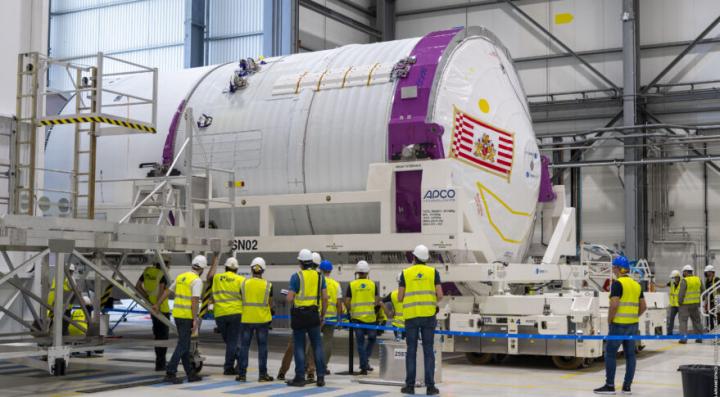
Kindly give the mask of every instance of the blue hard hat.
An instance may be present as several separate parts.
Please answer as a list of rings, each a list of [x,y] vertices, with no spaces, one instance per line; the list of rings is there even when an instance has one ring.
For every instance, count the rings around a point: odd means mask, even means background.
[[[333,270],[333,266],[331,262],[327,260],[322,260],[319,266],[319,269],[326,272],[329,272]]]
[[[615,266],[622,268],[629,269],[630,267],[630,263],[627,258],[627,257],[621,255],[616,257],[612,260],[612,265]]]

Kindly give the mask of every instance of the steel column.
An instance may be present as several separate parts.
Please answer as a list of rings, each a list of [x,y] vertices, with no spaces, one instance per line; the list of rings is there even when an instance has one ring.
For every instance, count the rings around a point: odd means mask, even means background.
[[[639,88],[639,30],[638,25],[639,9],[637,0],[623,0],[623,12],[622,16],[623,26],[623,122],[624,126],[634,126],[638,124],[638,117],[636,96]],[[645,258],[644,226],[644,175],[644,167],[631,167],[625,166],[624,171],[625,245],[625,254],[632,259]],[[643,158],[642,149],[633,145],[643,142],[641,137],[625,140],[624,161],[629,162],[637,161]]]
[[[184,39],[184,66],[187,68],[204,66],[204,48],[205,18],[206,0],[185,0]]]
[[[57,348],[63,346],[62,323],[62,319],[64,311],[64,268],[65,254],[61,252],[57,252],[55,255],[56,266],[55,277],[55,288],[54,292],[55,294],[53,312],[53,346]]]
[[[264,53],[269,56],[274,56],[287,55],[298,52],[299,22],[299,5],[298,0],[264,0],[264,7],[263,48]]]
[[[380,41],[390,41],[395,39],[395,24],[396,16],[395,12],[396,6],[396,0],[376,0],[376,7],[375,28],[381,31],[381,35]]]

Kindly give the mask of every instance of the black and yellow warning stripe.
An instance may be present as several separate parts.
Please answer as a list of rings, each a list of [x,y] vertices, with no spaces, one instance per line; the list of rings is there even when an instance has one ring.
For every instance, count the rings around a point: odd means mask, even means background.
[[[202,299],[200,310],[199,317],[202,318],[207,314],[209,310],[209,306],[212,295],[212,287],[211,283],[206,283],[208,284],[205,288]]]
[[[112,284],[109,284],[106,288],[102,296],[101,295],[100,306],[102,307],[106,306],[108,302],[111,297],[113,286]]]
[[[46,119],[40,120],[40,124],[44,126],[48,126],[83,123],[95,122],[109,124],[136,130],[149,133],[156,133],[156,129],[147,125],[118,119],[101,116],[84,116],[80,117],[72,117],[64,118]]]

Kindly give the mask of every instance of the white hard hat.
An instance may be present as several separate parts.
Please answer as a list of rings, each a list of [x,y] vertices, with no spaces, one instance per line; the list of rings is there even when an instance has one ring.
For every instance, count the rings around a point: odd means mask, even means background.
[[[429,251],[427,247],[423,245],[417,245],[413,251],[413,255],[419,260],[424,262],[428,260],[430,256]]]
[[[76,269],[76,267],[74,263],[71,263],[68,268],[69,271],[75,271]]]
[[[319,266],[322,261],[322,258],[320,254],[316,252],[312,252],[312,262],[317,265]]]
[[[299,253],[297,259],[298,261],[303,262],[308,262],[313,260],[313,256],[311,251],[307,249],[301,249]]]
[[[198,255],[194,257],[192,261],[192,265],[198,267],[204,270],[207,266],[207,258],[203,255]]]
[[[233,257],[231,257],[227,259],[224,266],[227,268],[231,269],[236,270],[240,267],[239,266],[237,259]]]
[[[681,276],[680,272],[677,270],[673,270],[670,274],[670,278],[679,277]]]
[[[251,272],[255,267],[260,267],[264,272],[266,269],[266,264],[265,260],[261,257],[257,257],[252,260],[252,261],[250,265]]]
[[[88,306],[92,305],[92,302],[90,298],[86,296],[84,296],[83,299],[83,304],[86,306]]]
[[[369,273],[369,265],[367,261],[361,260],[356,265],[356,273]]]
[[[690,271],[688,272],[693,272],[693,268],[692,266],[688,264],[689,265],[685,265],[682,269],[683,272]]]
[[[709,265],[705,267],[704,272],[715,272],[715,269],[713,265]]]

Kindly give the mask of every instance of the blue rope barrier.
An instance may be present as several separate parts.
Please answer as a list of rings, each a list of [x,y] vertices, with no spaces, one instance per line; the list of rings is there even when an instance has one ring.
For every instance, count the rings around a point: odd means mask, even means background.
[[[519,339],[554,340],[576,340],[580,341],[589,340],[683,340],[690,339],[713,340],[720,340],[720,334],[701,334],[679,335],[588,335],[566,334],[522,334],[500,333],[457,331],[445,330],[436,330],[434,334],[449,336],[490,338],[501,339],[506,339],[510,338]],[[396,327],[358,323],[353,322],[330,320],[326,319],[325,324],[346,328],[364,329],[405,332],[405,329]],[[286,320],[291,317],[288,315],[275,315],[272,319]],[[142,311],[134,310],[130,313],[141,314],[150,314],[146,311]],[[123,310],[112,309],[107,311],[128,312]]]

